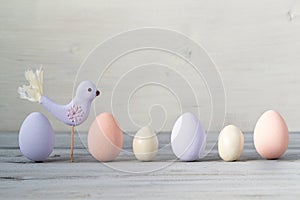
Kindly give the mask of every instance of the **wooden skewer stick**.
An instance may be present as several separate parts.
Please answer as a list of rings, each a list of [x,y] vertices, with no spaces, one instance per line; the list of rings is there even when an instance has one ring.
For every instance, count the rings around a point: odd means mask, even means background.
[[[70,157],[70,161],[73,162],[74,161],[73,158],[74,144],[74,126],[72,126],[71,133],[71,148]]]

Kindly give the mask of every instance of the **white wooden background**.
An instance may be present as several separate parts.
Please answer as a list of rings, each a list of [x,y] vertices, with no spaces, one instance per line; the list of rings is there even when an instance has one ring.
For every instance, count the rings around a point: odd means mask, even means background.
[[[72,89],[77,70],[83,60],[94,46],[108,38],[123,31],[145,27],[159,27],[182,32],[203,45],[219,69],[224,82],[227,102],[225,124],[234,123],[245,131],[252,131],[257,119],[265,110],[272,109],[278,110],[286,120],[290,130],[295,131],[300,130],[300,77],[300,2],[295,0],[254,0],[250,1],[230,0],[226,1],[216,0],[168,0],[149,0],[145,1],[135,0],[86,1],[82,0],[71,1],[49,0],[31,0],[27,1],[7,0],[0,0],[0,64],[1,68],[0,79],[0,131],[17,131],[23,119],[32,111],[40,111],[48,116],[56,131],[67,131],[67,127],[56,120],[37,104],[18,99],[17,90],[18,85],[24,84],[23,72],[28,67],[38,67],[42,64],[45,69],[45,93],[60,103],[67,103],[72,95]],[[110,82],[106,82],[100,89],[105,92],[111,89]],[[178,113],[171,111],[168,115],[169,119],[175,120]],[[143,103],[137,104],[136,112],[141,112]],[[147,98],[141,94],[138,101],[147,102]],[[92,119],[81,128],[86,131]],[[119,71],[112,71],[107,75],[113,77]],[[100,106],[99,111],[105,111],[105,107]],[[204,117],[210,113],[203,112]]]

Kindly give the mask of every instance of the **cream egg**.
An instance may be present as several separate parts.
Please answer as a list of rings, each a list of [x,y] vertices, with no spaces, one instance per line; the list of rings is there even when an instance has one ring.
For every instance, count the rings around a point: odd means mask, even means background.
[[[229,125],[225,127],[224,127],[222,131],[220,133],[218,139],[218,148],[219,156],[225,161],[233,161],[238,160],[242,153],[244,146],[244,137],[242,131],[237,127],[233,125]]]
[[[289,138],[289,133],[288,128],[282,116],[278,112],[270,110],[262,114],[258,120],[255,127],[253,136],[255,149],[263,158],[270,159],[276,159],[283,155],[288,148]]]
[[[137,160],[144,161],[150,161],[154,159],[157,153],[158,149],[158,142],[157,135],[148,127],[142,127],[136,134],[134,137],[133,142],[133,151],[135,156]]]
[[[89,129],[88,136],[88,149],[92,156],[99,161],[105,162],[114,160],[118,156],[122,149],[123,143],[123,134],[116,121],[112,114],[108,113],[99,114],[91,125]]]

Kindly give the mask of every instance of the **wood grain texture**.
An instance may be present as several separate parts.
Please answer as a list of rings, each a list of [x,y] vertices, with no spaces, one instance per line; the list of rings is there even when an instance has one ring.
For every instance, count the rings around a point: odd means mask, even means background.
[[[56,135],[56,143],[54,151],[45,163],[34,163],[27,160],[21,153],[18,148],[16,133],[1,133],[0,135],[0,194],[2,199],[103,199],[212,199],[298,199],[300,194],[300,177],[299,173],[300,165],[300,150],[299,146],[300,134],[296,133],[289,134],[291,138],[289,148],[282,158],[278,160],[263,160],[256,152],[253,146],[252,133],[245,133],[245,148],[239,162],[225,162],[220,160],[216,147],[202,160],[195,162],[182,162],[176,161],[169,145],[170,138],[168,133],[158,135],[160,144],[158,155],[153,162],[138,162],[132,153],[132,138],[125,137],[123,150],[114,162],[102,163],[96,162],[89,154],[82,144],[86,141],[82,137],[80,141],[77,133],[75,143],[75,163],[69,163],[69,150],[70,134],[62,133]],[[209,145],[215,142],[208,140]]]
[[[45,93],[50,97],[61,103],[66,103],[70,100],[77,69],[91,50],[98,44],[108,38],[123,31],[144,27],[158,27],[174,30],[187,35],[203,46],[217,65],[223,80],[226,91],[226,113],[225,124],[233,123],[245,131],[251,131],[261,113],[269,109],[275,109],[281,113],[286,120],[290,130],[295,131],[300,130],[299,116],[300,88],[299,69],[300,57],[299,51],[300,41],[300,5],[298,1],[292,0],[263,0],[243,1],[233,0],[225,1],[189,0],[185,1],[175,0],[171,1],[163,0],[143,1],[137,0],[87,1],[31,0],[27,1],[7,0],[2,0],[0,8],[0,64],[2,72],[0,74],[0,129],[7,131],[16,131],[27,114],[33,111],[40,111],[46,114],[52,123],[56,131],[68,131],[69,128],[60,123],[38,105],[20,100],[17,94],[17,87],[25,83],[23,72],[28,67],[38,67],[42,64],[45,69]],[[155,104],[158,97],[164,102],[172,101],[156,93],[155,89],[151,98],[144,93],[136,97],[136,103],[133,110],[142,125],[149,122],[144,106]],[[99,86],[104,93],[111,91],[122,70],[121,66],[126,64],[130,66],[132,59],[128,58],[111,70],[106,74],[107,81]],[[201,117],[204,124],[208,124],[210,112],[204,95],[204,101],[195,106],[202,109]],[[170,124],[179,116],[177,107],[168,112],[168,117],[171,121],[164,130],[170,131]],[[98,105],[96,114],[107,110],[106,104]],[[87,123],[82,126],[81,130],[87,130],[95,115],[93,114]],[[195,109],[194,105],[186,103],[182,107],[186,111]],[[115,110],[126,104],[128,100],[115,105]],[[189,102],[190,97],[187,93],[183,102]],[[174,85],[178,88],[185,89],[183,84]],[[198,80],[192,81],[192,85],[198,85]],[[138,58],[142,61],[147,55]],[[188,66],[184,71],[190,72]],[[114,51],[112,46],[108,51]],[[189,51],[183,47],[182,51]],[[127,94],[126,90],[120,94]]]

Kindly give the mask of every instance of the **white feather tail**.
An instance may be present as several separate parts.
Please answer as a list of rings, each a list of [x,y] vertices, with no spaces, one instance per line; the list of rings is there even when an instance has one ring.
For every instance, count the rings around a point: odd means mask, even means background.
[[[37,102],[41,103],[41,97],[43,93],[43,69],[41,66],[41,68],[34,71],[31,69],[25,71],[25,77],[29,83],[29,85],[23,85],[23,86],[18,88],[18,93],[20,94],[20,98],[30,100],[28,101]]]

